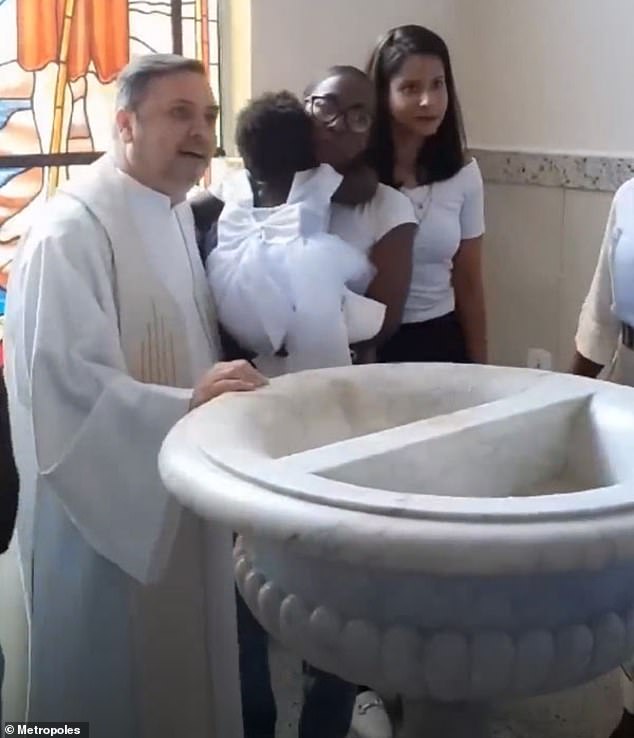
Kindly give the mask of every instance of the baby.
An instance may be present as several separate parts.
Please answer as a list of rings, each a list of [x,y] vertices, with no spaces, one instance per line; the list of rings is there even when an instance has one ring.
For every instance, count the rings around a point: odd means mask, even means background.
[[[223,183],[221,197],[225,205],[218,222],[217,246],[208,257],[207,270],[222,327],[240,346],[255,355],[254,364],[269,377],[306,369],[346,365],[351,363],[350,345],[372,339],[383,325],[385,306],[348,290],[348,283],[365,279],[373,272],[367,257],[342,239],[328,233],[331,199],[342,183],[343,177],[328,165],[318,166],[314,155],[312,122],[298,99],[288,92],[269,93],[251,102],[238,117],[236,141],[246,169],[232,174]]]

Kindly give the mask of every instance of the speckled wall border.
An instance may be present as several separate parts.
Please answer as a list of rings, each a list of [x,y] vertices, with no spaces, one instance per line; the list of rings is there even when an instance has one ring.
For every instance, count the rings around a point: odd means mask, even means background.
[[[613,192],[623,183],[634,176],[634,158],[624,158],[604,156],[530,153],[472,149],[472,154],[476,157],[486,182],[509,184],[527,184],[540,186],[593,191]]]
[[[470,151],[477,159],[486,182],[506,184],[527,184],[540,186],[603,192],[615,192],[622,183],[634,176],[634,158],[625,158],[605,156],[550,154],[515,152],[479,149],[475,148]],[[241,159],[234,157],[218,160],[216,166],[225,171],[240,168],[242,164]]]

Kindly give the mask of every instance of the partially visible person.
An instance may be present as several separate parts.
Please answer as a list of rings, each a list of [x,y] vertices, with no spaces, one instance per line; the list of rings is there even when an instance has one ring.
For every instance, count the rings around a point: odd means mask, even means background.
[[[231,174],[223,184],[224,208],[218,222],[218,246],[209,254],[207,269],[221,326],[244,348],[253,353],[255,366],[268,376],[310,369],[350,365],[352,345],[372,340],[382,328],[386,306],[348,290],[348,283],[369,278],[373,271],[366,255],[328,231],[332,198],[345,179],[328,164],[317,165],[311,120],[300,101],[289,92],[267,93],[246,106],[237,118],[236,143],[246,169]]]
[[[192,409],[229,391],[252,391],[267,382],[248,362],[221,363],[211,296],[197,252],[192,214],[185,195],[206,170],[215,145],[213,131],[218,111],[202,63],[171,55],[145,55],[130,63],[118,76],[113,150],[61,187],[22,241],[10,277],[5,328],[6,370],[12,437],[21,486],[18,531],[30,617],[30,670],[29,721],[88,721],[93,738],[173,738],[177,736],[235,736],[241,732],[240,704],[230,534],[210,527],[179,506],[160,481],[157,459],[161,443],[172,426]]]
[[[7,391],[4,376],[4,372],[0,370],[0,554],[6,552],[13,536],[18,504],[19,480],[14,458],[11,438]]]
[[[612,203],[592,283],[580,313],[575,342],[576,350],[572,368],[573,374],[595,378],[606,368],[612,381],[634,387],[634,179],[629,179],[616,193]],[[620,722],[610,738],[632,738],[634,734],[634,661],[623,666],[622,683],[624,709]]]
[[[432,31],[417,25],[407,25],[393,29],[379,42],[368,64],[368,72],[375,85],[378,105],[370,156],[382,183],[398,188],[412,201],[419,225],[414,247],[413,275],[403,315],[403,325],[378,353],[383,362],[428,361],[486,363],[488,358],[486,316],[481,261],[484,226],[483,183],[478,164],[467,153],[462,119],[448,50],[444,41]]]
[[[634,178],[620,187],[613,200],[593,280],[581,310],[575,342],[576,350],[572,370],[575,374],[595,378],[608,366],[611,370],[612,379],[621,383],[634,386]]]
[[[385,184],[379,183],[374,193],[363,204],[355,205],[335,200],[331,209],[330,232],[342,238],[368,257],[375,268],[374,276],[361,280],[350,286],[356,291],[386,305],[385,319],[381,330],[371,343],[368,360],[374,359],[374,349],[379,349],[398,329],[401,323],[412,273],[412,253],[416,222],[412,206],[408,199]],[[337,172],[347,175],[364,170],[371,131],[376,115],[376,95],[365,73],[352,66],[336,66],[329,69],[323,79],[307,88],[305,92],[306,108],[314,122],[318,161],[332,165]],[[361,356],[364,350],[359,346]]]
[[[14,458],[11,440],[7,393],[3,372],[0,371],[0,556],[8,550],[14,531],[18,502],[19,480]],[[2,726],[2,689],[4,674],[4,657],[0,643],[0,726]]]

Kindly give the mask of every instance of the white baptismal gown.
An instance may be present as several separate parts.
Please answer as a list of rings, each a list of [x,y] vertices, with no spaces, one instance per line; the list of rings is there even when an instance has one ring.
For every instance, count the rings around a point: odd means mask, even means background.
[[[218,223],[218,244],[208,257],[207,270],[221,324],[240,346],[255,353],[257,367],[269,376],[309,369],[347,365],[351,363],[350,344],[373,338],[382,327],[385,305],[349,291],[346,284],[361,280],[373,271],[367,257],[342,239],[328,233],[331,199],[343,178],[328,165],[296,174],[286,203],[277,207],[255,208],[247,171],[237,172],[223,183],[224,208]],[[283,347],[285,356],[275,355]]]

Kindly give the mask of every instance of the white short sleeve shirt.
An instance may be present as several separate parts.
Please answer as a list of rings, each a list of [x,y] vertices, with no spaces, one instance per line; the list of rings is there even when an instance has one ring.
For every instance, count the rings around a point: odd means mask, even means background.
[[[393,188],[380,183],[373,199],[366,204],[354,207],[333,203],[331,209],[330,232],[348,242],[369,257],[373,246],[392,230],[401,225],[417,222],[412,205],[408,198]],[[371,271],[367,277],[350,286],[353,290],[361,294],[365,293],[372,277]]]
[[[611,362],[616,350],[622,323],[634,326],[634,177],[622,185],[614,196],[593,280],[581,311],[576,338],[576,347],[579,353],[597,364],[606,365]]]
[[[485,231],[483,181],[477,162],[473,159],[451,178],[447,180],[413,188],[402,188],[403,192],[413,205],[419,226],[414,246],[413,276],[409,295],[405,306],[403,323],[421,322],[446,315],[455,309],[455,301],[452,279],[453,260],[462,240],[482,236]]]

